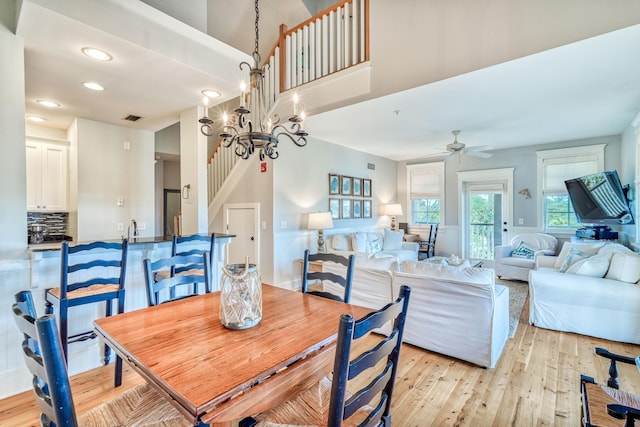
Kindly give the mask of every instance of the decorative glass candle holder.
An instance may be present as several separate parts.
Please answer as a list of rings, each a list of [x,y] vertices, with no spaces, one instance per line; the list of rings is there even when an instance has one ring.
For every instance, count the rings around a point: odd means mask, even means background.
[[[247,260],[247,264],[231,264],[222,268],[223,274],[222,274],[220,290],[220,311],[219,315],[221,322],[226,328],[238,330],[250,328],[256,325],[261,321],[262,315],[262,292],[260,275],[255,264],[249,264]]]

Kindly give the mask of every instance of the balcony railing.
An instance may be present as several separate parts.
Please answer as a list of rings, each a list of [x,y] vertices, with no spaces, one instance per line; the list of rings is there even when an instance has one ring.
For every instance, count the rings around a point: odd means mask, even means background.
[[[267,57],[263,66],[264,80],[265,108],[270,111],[276,107],[276,103],[281,93],[369,60],[369,0],[343,0],[289,30],[284,25],[280,25],[280,35],[273,48]],[[209,158],[208,175],[209,185],[208,192],[210,204],[239,159],[231,150],[220,150],[220,141]],[[258,99],[252,93],[251,100]]]
[[[494,259],[494,247],[495,243],[494,236],[494,224],[474,224],[473,222],[470,226],[470,235],[469,237],[470,253],[469,257],[475,259]]]

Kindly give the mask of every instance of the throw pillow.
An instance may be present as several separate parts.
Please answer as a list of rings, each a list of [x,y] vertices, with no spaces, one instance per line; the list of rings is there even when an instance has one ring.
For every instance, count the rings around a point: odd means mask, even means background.
[[[522,241],[521,240],[516,249],[512,252],[511,256],[514,257],[518,257],[522,258],[533,259],[535,253],[535,249],[531,248],[526,242]]]
[[[554,265],[554,268],[560,268],[569,254],[572,248],[577,248],[586,256],[594,255],[605,244],[601,243],[587,244],[589,243],[577,243],[565,242],[559,255]]]
[[[404,233],[404,231],[400,231],[396,232],[389,229],[385,229],[384,231],[383,250],[397,250],[402,249],[402,245]]]
[[[600,278],[604,277],[608,270],[612,253],[605,253],[603,254],[597,254],[587,258],[584,258],[574,263],[567,269],[566,273]]]
[[[345,235],[343,234],[335,234],[332,238],[332,246],[334,250],[343,251],[348,251],[350,250],[349,243]]]
[[[580,249],[573,247],[568,254],[560,267],[559,271],[563,273],[567,272],[568,269],[575,263],[581,260],[589,257],[591,255],[585,255]]]
[[[609,270],[604,278],[630,283],[636,283],[640,278],[640,255],[633,252],[621,252],[612,254]]]
[[[363,232],[357,232],[353,235],[352,242],[353,250],[357,252],[368,252],[367,233]]]
[[[372,253],[376,253],[382,251],[383,246],[382,243],[379,238],[377,239],[372,241],[368,241],[368,248],[367,252]]]

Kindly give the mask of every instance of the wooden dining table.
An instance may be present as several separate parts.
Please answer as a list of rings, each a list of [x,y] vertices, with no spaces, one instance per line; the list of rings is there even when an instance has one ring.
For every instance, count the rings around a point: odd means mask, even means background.
[[[357,319],[369,313],[369,309],[263,284],[262,289],[263,310],[261,322],[252,328],[243,330],[227,330],[219,320],[220,293],[215,292],[99,319],[94,322],[95,330],[104,340],[113,349],[166,398],[194,425],[201,423],[217,426],[231,426],[233,421],[265,411],[292,397],[329,373],[332,369],[340,314],[349,313]]]

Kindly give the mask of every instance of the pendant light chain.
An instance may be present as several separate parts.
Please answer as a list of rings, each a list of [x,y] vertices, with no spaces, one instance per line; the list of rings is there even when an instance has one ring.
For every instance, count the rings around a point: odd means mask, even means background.
[[[255,3],[255,43],[254,54],[253,54],[256,65],[256,69],[260,64],[260,62],[261,58],[259,52],[259,5],[258,7],[259,0],[256,0]]]

